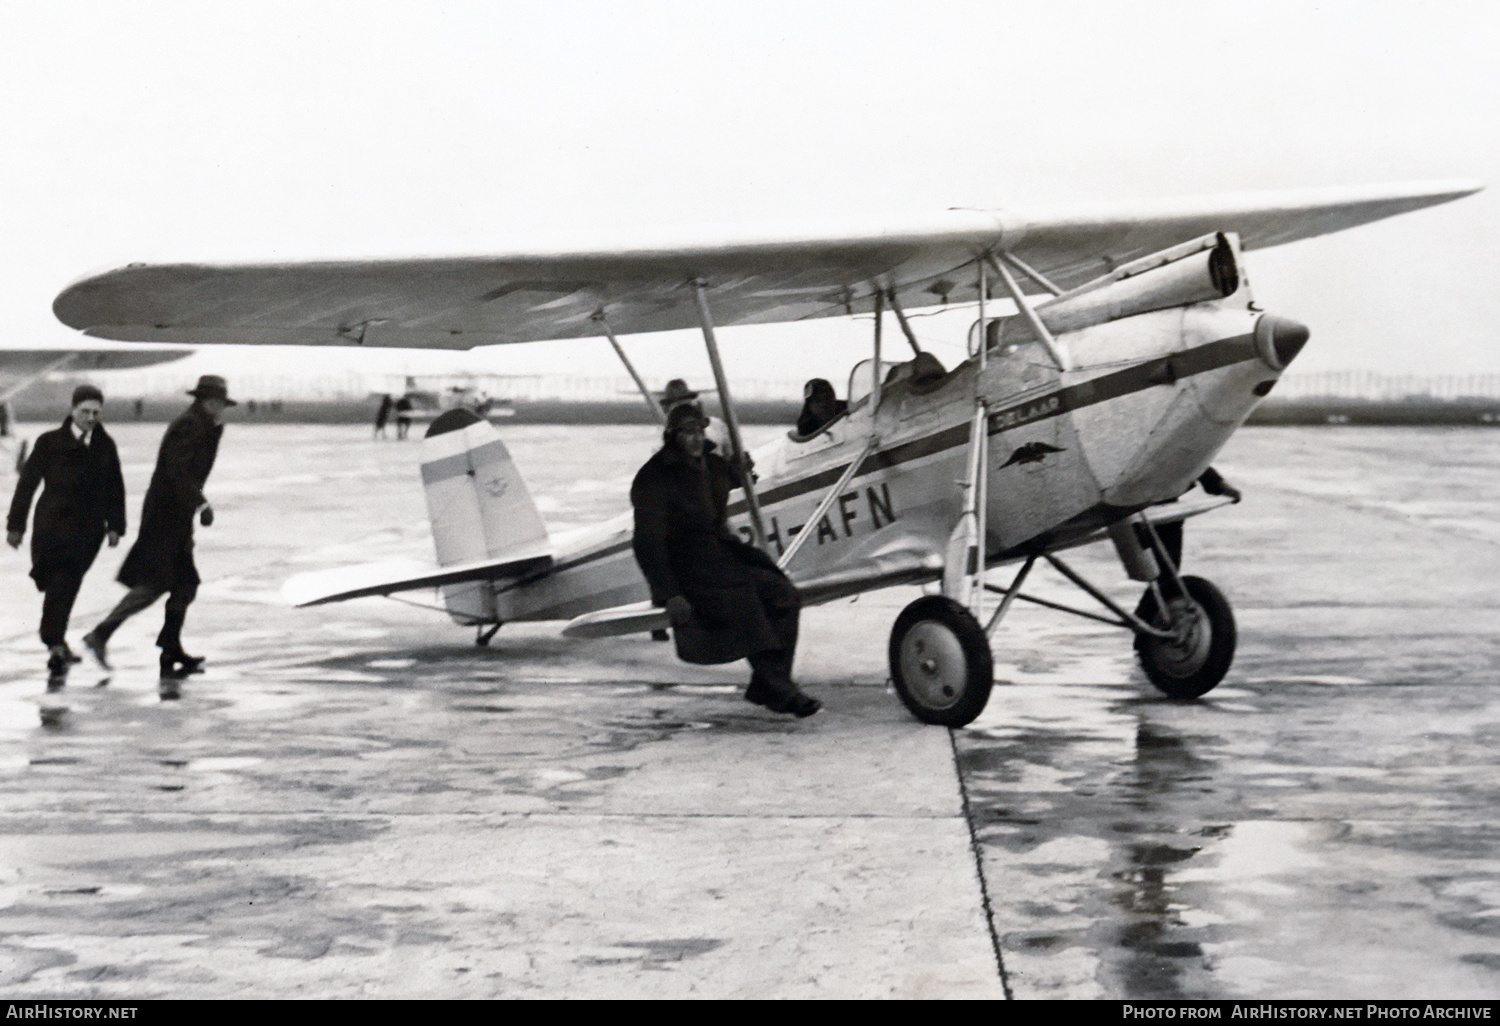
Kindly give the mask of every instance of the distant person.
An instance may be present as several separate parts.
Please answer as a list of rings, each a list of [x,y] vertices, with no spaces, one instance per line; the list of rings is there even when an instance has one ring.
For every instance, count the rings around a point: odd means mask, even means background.
[[[72,608],[83,579],[105,539],[115,548],[126,529],[124,487],[117,447],[100,422],[104,395],[94,386],[85,384],[74,388],[70,413],[59,428],[41,434],[21,471],[7,519],[7,543],[17,549],[24,535],[31,502],[38,485],[44,487],[33,520],[31,576],[44,596],[40,629],[41,642],[48,648],[48,671],[58,677],[77,659],[68,646],[65,637]]]
[[[138,421],[142,419],[144,411],[144,400],[141,398],[135,398],[133,405],[133,409],[134,419]]]
[[[386,438],[387,427],[394,404],[391,394],[384,394],[375,415],[374,424],[374,438]]]
[[[139,535],[120,569],[117,580],[130,589],[117,606],[82,640],[102,666],[109,668],[105,646],[123,621],[150,606],[160,595],[167,594],[164,623],[155,644],[161,649],[160,666],[162,678],[178,678],[201,671],[204,658],[187,655],[182,646],[181,633],[187,612],[201,582],[193,557],[193,520],[196,513],[201,525],[208,528],[214,521],[214,511],[202,491],[214,463],[222,434],[225,409],[238,404],[229,398],[225,378],[205,374],[188,394],[194,397],[192,405],[169,425],[162,439],[155,469],[143,505]]]
[[[846,401],[838,399],[831,383],[825,379],[813,378],[804,385],[804,405],[796,423],[796,434],[805,438],[815,434],[847,411],[848,405]]]
[[[11,418],[9,406],[8,402],[0,401],[0,438],[9,437],[11,432],[10,431]]]
[[[744,697],[773,711],[807,717],[821,709],[821,703],[802,692],[791,678],[801,603],[795,587],[764,552],[738,538],[726,524],[728,491],[741,482],[735,468],[716,454],[705,436],[707,420],[694,404],[681,404],[669,413],[662,447],[636,474],[630,493],[634,514],[633,550],[655,604],[665,608],[673,626],[678,656],[689,663],[716,664],[748,658],[753,672]]]
[[[412,422],[412,412],[415,406],[409,395],[404,394],[401,398],[395,401],[394,406],[396,417],[398,440],[403,440],[407,438]]]

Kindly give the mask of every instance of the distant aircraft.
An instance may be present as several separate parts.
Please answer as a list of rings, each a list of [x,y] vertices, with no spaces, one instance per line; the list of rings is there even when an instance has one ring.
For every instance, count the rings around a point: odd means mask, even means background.
[[[1320,235],[1460,198],[1481,186],[1450,182],[1266,193],[1026,211],[953,211],[924,223],[867,230],[733,239],[662,248],[464,258],[241,266],[133,266],[79,282],[56,298],[56,316],[91,335],[133,341],[450,347],[604,335],[620,349],[617,334],[701,327],[736,458],[745,453],[714,327],[874,313],[873,353],[848,378],[848,412],[805,436],[791,435],[753,453],[758,480],[731,500],[731,525],[780,560],[809,604],[900,583],[940,584],[941,593],[919,597],[898,616],[887,645],[892,679],[907,709],[929,724],[964,725],[983,710],[993,684],[989,637],[1018,598],[1130,630],[1146,677],[1172,698],[1200,697],[1223,679],[1233,659],[1237,631],[1228,600],[1206,579],[1181,575],[1164,530],[1233,500],[1195,487],[1212,460],[1309,339],[1307,327],[1257,306],[1243,268],[1244,252]],[[439,565],[420,569],[350,568],[293,578],[286,591],[302,605],[437,586],[454,620],[479,627],[482,644],[506,621],[570,619],[565,635],[595,637],[665,628],[632,557],[629,515],[576,533],[551,537],[498,433],[473,415],[457,410],[432,422],[421,465]],[[904,311],[942,303],[978,303],[968,359],[949,370],[921,348]],[[1062,551],[1107,537],[1144,595],[1130,610],[1064,563]],[[1104,615],[1022,594],[1023,583],[1041,560],[1104,607]],[[913,354],[902,363],[885,360],[885,312],[889,309]],[[988,569],[1010,562],[1020,567],[1005,586],[988,581]],[[1015,315],[991,317],[997,296],[1011,299]]]
[[[497,399],[490,394],[488,387],[499,381],[513,380],[512,376],[463,374],[397,376],[399,387],[389,387],[374,395],[390,394],[395,398],[405,397],[411,404],[411,419],[428,422],[449,409],[466,408],[483,417],[507,417],[516,415],[513,403],[508,399]]]

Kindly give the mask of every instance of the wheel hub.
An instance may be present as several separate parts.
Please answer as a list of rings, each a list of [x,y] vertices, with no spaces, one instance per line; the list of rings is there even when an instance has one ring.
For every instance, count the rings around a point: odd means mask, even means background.
[[[912,626],[901,643],[900,656],[904,677],[912,694],[925,705],[934,709],[948,708],[956,704],[962,696],[968,677],[968,662],[959,638],[946,625],[933,621],[922,621]]]
[[[1156,661],[1162,670],[1176,677],[1187,677],[1201,669],[1209,656],[1212,638],[1203,609],[1195,601],[1185,598],[1178,598],[1168,602],[1169,628],[1173,635],[1172,639],[1152,639]]]

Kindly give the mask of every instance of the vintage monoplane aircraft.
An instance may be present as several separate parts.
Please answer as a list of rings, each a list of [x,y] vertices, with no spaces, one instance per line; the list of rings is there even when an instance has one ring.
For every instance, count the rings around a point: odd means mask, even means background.
[[[982,711],[993,684],[989,637],[1018,598],[1127,628],[1147,677],[1169,697],[1201,696],[1224,678],[1235,652],[1235,622],[1228,602],[1208,580],[1181,575],[1161,529],[1231,501],[1193,487],[1223,445],[1307,342],[1308,328],[1256,306],[1244,267],[1243,252],[1332,232],[1469,195],[1478,184],[1452,182],[1257,194],[1035,211],[952,211],[927,223],[878,230],[748,239],[647,249],[278,265],[129,267],[76,283],[55,300],[56,316],[88,334],[129,341],[316,344],[447,348],[604,335],[625,360],[617,335],[698,326],[703,332],[735,458],[745,453],[714,327],[874,313],[873,355],[850,376],[847,412],[806,435],[792,435],[753,453],[756,480],[730,501],[731,526],[778,558],[809,604],[899,583],[942,583],[899,614],[889,638],[890,675],[904,704],[924,722],[961,726]],[[303,605],[438,586],[455,621],[480,627],[482,643],[505,621],[569,619],[565,635],[594,638],[664,628],[632,556],[630,515],[573,534],[551,537],[498,433],[473,414],[458,409],[432,422],[421,463],[439,565],[422,569],[348,568],[292,580],[288,592]],[[906,310],[960,301],[978,304],[968,360],[948,370],[912,334]],[[1072,569],[1058,553],[1107,536],[1145,595],[1131,611]],[[1040,559],[1107,608],[1105,616],[1021,594],[1022,585]],[[883,333],[889,309],[913,356],[889,363]],[[1020,567],[1006,585],[989,582],[986,571],[1006,562]],[[993,317],[997,298],[1008,298],[1007,316]]]

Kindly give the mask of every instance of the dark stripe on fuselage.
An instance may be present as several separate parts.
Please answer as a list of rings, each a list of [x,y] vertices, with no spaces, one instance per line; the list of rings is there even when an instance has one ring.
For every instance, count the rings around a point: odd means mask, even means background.
[[[532,577],[519,579],[495,590],[498,594],[526,585],[545,577],[552,577],[560,573],[630,550],[633,543],[628,540],[607,546],[603,548],[580,556],[566,562],[556,563],[549,569]]]
[[[1253,334],[1218,340],[1192,349],[1158,358],[1004,407],[989,415],[989,434],[995,434],[1157,386],[1174,384],[1178,380],[1256,357]],[[969,427],[963,423],[867,456],[856,478],[967,444]],[[840,479],[849,464],[843,464],[759,493],[760,504],[767,506],[829,487]],[[540,576],[549,577],[632,549],[631,541],[623,541],[557,564]],[[747,504],[741,499],[728,505],[729,516],[744,512]],[[519,580],[497,591],[505,591],[530,583],[535,578]]]
[[[989,415],[989,433],[993,435],[1157,386],[1174,384],[1179,380],[1256,357],[1253,334],[1228,338],[1164,356],[1000,408]],[[855,478],[929,456],[968,443],[969,428],[966,422],[870,455],[856,473]],[[843,464],[759,493],[760,504],[767,506],[829,487],[840,479],[849,464]],[[746,511],[744,500],[731,503],[728,512],[731,516]]]

